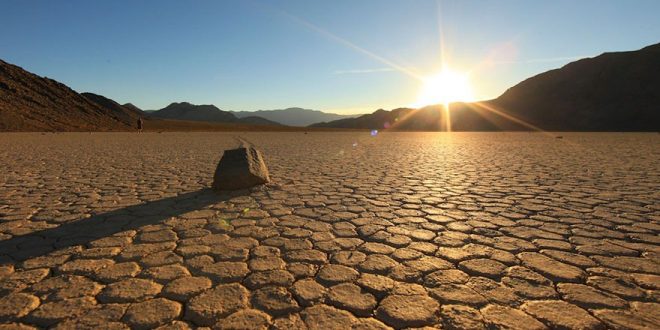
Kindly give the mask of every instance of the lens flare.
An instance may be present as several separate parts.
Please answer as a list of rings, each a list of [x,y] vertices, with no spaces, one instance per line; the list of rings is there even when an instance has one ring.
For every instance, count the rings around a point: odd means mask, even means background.
[[[468,75],[449,69],[444,69],[438,73],[423,79],[423,85],[416,102],[413,106],[418,107],[440,104],[447,105],[453,102],[470,102],[474,100],[474,96]]]

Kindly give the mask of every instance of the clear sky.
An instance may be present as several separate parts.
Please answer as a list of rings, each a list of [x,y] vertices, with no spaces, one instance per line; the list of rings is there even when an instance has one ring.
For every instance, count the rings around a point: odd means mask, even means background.
[[[529,0],[469,1],[401,0],[269,1],[265,0],[225,1],[66,1],[0,0],[0,58],[37,74],[58,80],[81,92],[95,92],[122,103],[131,102],[144,109],[159,109],[174,101],[187,101],[199,104],[214,104],[225,110],[275,109],[296,106],[342,113],[364,113],[414,104],[422,84],[409,73],[425,76],[439,71],[441,59],[454,70],[468,72],[476,99],[492,99],[527,77],[561,66],[577,58],[596,55],[606,51],[634,50],[660,41],[660,1],[656,0],[569,0],[537,1]]]

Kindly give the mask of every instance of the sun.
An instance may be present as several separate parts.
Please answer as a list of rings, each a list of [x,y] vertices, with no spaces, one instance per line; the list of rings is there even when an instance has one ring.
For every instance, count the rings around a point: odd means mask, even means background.
[[[474,100],[473,94],[468,75],[449,69],[444,69],[438,73],[423,79],[423,85],[416,102],[414,106],[419,107],[440,104],[447,105],[453,102],[470,102]]]

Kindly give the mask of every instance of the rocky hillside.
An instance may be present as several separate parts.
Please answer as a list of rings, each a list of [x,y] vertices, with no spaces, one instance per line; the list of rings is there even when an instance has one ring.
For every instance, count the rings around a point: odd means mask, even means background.
[[[492,104],[528,122],[547,129],[558,130],[654,131],[660,129],[660,43],[636,51],[605,53],[597,57],[583,59],[570,63],[559,69],[549,71],[530,78],[507,90],[503,95],[492,101]]]
[[[546,130],[569,131],[660,131],[660,43],[637,51],[606,53],[593,58],[582,59],[568,64],[561,68],[549,71],[530,78],[509,89],[497,99],[469,104],[459,103],[451,105],[451,126],[453,130],[466,131],[515,130],[529,130],[533,126]],[[381,129],[396,122],[395,128],[407,130],[438,130],[438,123],[444,120],[444,113],[438,105],[417,109],[397,109],[390,111],[379,110],[371,114],[352,119],[347,119],[311,125],[317,127]],[[519,119],[531,125],[524,125],[515,119]]]
[[[112,117],[130,125],[134,125],[138,118],[146,116],[140,109],[133,105],[129,103],[122,105],[110,99],[103,96],[91,93],[82,93],[81,95],[91,101],[111,115]]]
[[[198,130],[201,126],[193,122],[204,121],[212,123],[226,123],[240,128],[252,130],[265,125],[280,126],[280,124],[261,117],[253,116],[238,118],[230,112],[223,111],[212,105],[195,106],[189,103],[173,103],[160,111],[146,112],[130,103],[122,105],[106,97],[92,93],[78,93],[60,82],[33,74],[19,67],[0,60],[0,131],[90,131],[131,130],[135,129],[137,118],[142,117],[151,123],[147,126],[165,129],[172,127],[184,130],[188,127]],[[217,128],[209,126],[212,130]]]
[[[107,109],[80,94],[63,84],[51,79],[35,75],[19,67],[0,60],[0,131],[57,131],[122,130],[128,128],[128,123],[121,114]]]

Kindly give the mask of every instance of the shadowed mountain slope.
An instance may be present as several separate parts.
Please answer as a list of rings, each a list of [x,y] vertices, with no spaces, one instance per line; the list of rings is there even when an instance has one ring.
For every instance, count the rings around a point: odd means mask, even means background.
[[[510,88],[497,99],[483,102],[452,104],[450,113],[452,130],[486,130],[531,130],[533,126],[546,130],[573,131],[660,131],[660,43],[637,51],[606,53],[596,57],[583,59],[568,64],[563,67],[534,76]],[[393,124],[395,129],[410,130],[432,130],[445,120],[446,114],[440,106],[431,106],[419,109],[397,109],[390,111],[379,110],[371,114],[355,118],[315,124],[311,127],[380,129]]]
[[[0,131],[64,131],[111,130],[125,129],[128,127],[119,114],[101,107],[94,102],[61,83],[51,79],[35,75],[19,67],[0,60]]]
[[[411,108],[400,108],[389,111],[380,109],[373,113],[355,118],[345,119],[327,123],[319,123],[310,126],[313,127],[364,129],[377,129],[427,131],[445,131],[446,119],[446,113],[442,105],[434,105],[417,109]],[[468,103],[455,103],[451,105],[452,110],[451,117],[453,131],[494,131],[499,129],[497,125],[508,125],[496,116]],[[512,129],[520,130],[524,128],[516,125],[510,125]]]
[[[291,126],[308,126],[308,125],[320,122],[324,122],[356,117],[359,115],[343,115],[332,113],[328,113],[316,110],[315,110],[294,107],[285,109],[273,110],[243,111],[237,111],[231,112],[239,118],[251,116],[258,116],[272,121]]]
[[[175,102],[162,109],[148,113],[153,117],[168,119],[188,120],[197,121],[207,121],[230,122],[235,121],[236,117],[229,112],[221,110],[213,105],[196,105],[186,102],[181,102],[179,103]]]
[[[145,112],[138,107],[134,105],[131,103],[127,103],[122,105],[124,108],[129,109],[136,112],[143,114],[145,114]]]
[[[559,69],[549,71],[530,78],[507,90],[503,95],[492,101],[492,104],[528,122],[547,129],[568,130],[592,130],[651,131],[660,129],[660,43],[637,51],[606,53],[596,57],[583,59],[570,63]]]
[[[140,109],[129,103],[125,105],[121,105],[113,100],[100,95],[95,94],[91,93],[81,93],[81,95],[94,103],[98,106],[103,109],[112,116],[125,123],[132,125],[136,122],[139,117],[146,116]]]
[[[189,103],[173,103],[164,109],[152,112],[145,112],[130,103],[122,105],[104,96],[92,93],[78,93],[60,82],[33,74],[19,67],[0,60],[0,131],[83,131],[134,130],[137,118],[141,117],[150,122],[149,127],[157,126],[161,129],[184,129],[188,127],[195,129],[226,130],[230,127],[201,126],[193,122],[204,121],[234,125],[238,129],[254,130],[261,126],[281,126],[281,124],[255,116],[251,116],[239,119],[230,112],[223,111],[211,105],[196,106]]]

